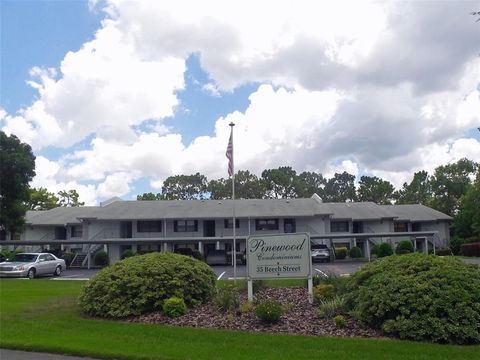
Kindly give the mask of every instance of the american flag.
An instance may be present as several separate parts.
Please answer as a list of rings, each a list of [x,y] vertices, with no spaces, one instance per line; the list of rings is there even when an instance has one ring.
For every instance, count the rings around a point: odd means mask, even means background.
[[[227,157],[229,161],[228,166],[228,175],[231,176],[234,174],[233,152],[233,127],[232,127],[230,136],[226,152],[226,157]]]

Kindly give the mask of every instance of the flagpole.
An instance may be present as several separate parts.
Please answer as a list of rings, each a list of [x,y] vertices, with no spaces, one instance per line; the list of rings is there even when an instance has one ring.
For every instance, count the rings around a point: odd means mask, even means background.
[[[236,264],[237,266],[236,255],[236,227],[235,204],[235,175],[233,149],[233,128],[235,125],[232,121],[229,125],[231,128],[232,151],[232,203],[233,221],[232,225],[233,233],[233,246],[232,251],[233,267],[233,271],[234,283],[236,283],[237,277]]]

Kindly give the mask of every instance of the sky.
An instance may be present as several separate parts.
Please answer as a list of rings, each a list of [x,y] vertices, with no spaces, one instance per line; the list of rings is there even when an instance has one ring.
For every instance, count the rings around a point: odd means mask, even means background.
[[[230,132],[229,123],[234,122],[235,170],[248,170],[258,175],[265,169],[291,165],[297,172],[314,171],[329,177],[338,172],[382,177],[399,187],[419,170],[428,170],[466,157],[480,163],[480,23],[469,13],[480,10],[480,1],[232,1],[69,0],[57,1],[1,0],[0,111],[0,129],[30,144],[36,157],[36,175],[30,186],[47,188],[51,193],[75,188],[88,206],[115,196],[130,200],[145,192],[160,192],[163,181],[170,176],[200,172],[212,180],[228,176],[225,153]]]

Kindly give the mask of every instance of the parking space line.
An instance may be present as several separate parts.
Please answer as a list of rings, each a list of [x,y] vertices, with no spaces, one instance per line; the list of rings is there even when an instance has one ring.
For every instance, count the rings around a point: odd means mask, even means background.
[[[315,270],[325,277],[329,277],[326,273],[320,270],[315,268]]]
[[[217,281],[221,279],[222,277],[226,272],[225,270],[224,272],[223,272],[218,276]]]
[[[52,278],[49,280],[58,281],[87,281],[90,279],[88,278],[70,278],[65,277],[61,278]]]
[[[235,279],[239,280],[243,280],[247,278],[245,277],[238,277]],[[234,280],[234,278],[233,277],[229,277],[228,280]]]

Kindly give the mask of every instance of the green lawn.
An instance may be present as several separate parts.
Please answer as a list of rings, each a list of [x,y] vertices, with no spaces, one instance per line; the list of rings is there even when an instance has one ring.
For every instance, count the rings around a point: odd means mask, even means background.
[[[75,301],[83,283],[78,281],[23,280],[4,279],[0,281],[0,346],[6,348],[33,350],[105,358],[128,359],[326,359],[340,360],[345,359],[450,359],[480,359],[480,346],[467,347],[384,340],[376,340],[279,335],[173,327],[91,319],[81,316]]]

